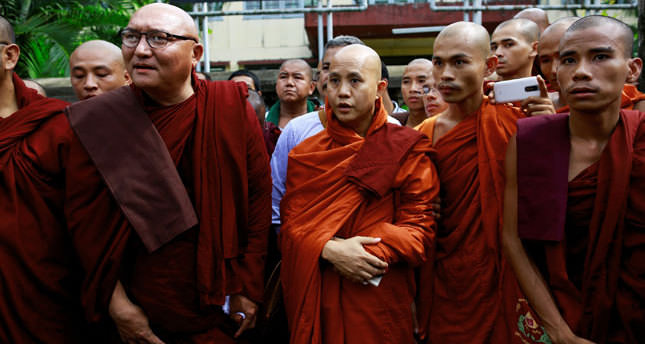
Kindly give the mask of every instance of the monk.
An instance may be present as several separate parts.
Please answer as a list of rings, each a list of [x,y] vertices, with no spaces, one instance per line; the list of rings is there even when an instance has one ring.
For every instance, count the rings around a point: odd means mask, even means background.
[[[559,45],[559,63],[557,75],[560,88],[570,107],[570,114],[519,120],[517,136],[509,144],[506,162],[506,179],[504,214],[504,250],[530,303],[535,309],[554,343],[641,343],[645,335],[645,313],[642,307],[645,295],[644,243],[645,211],[643,183],[645,178],[645,113],[621,110],[621,94],[624,84],[637,80],[642,68],[642,60],[631,57],[633,34],[629,26],[611,17],[589,16],[576,21],[568,28]],[[531,254],[527,256],[521,238]]]
[[[432,285],[422,285],[423,290],[432,290],[433,298],[430,305],[420,300],[417,306],[422,334],[432,343],[515,343],[526,337],[523,333],[516,333],[518,318],[525,313],[516,313],[516,308],[523,311],[526,305],[520,304],[514,277],[506,266],[501,247],[501,198],[503,194],[503,161],[507,143],[515,131],[517,119],[524,117],[520,110],[505,104],[491,104],[483,92],[484,78],[496,69],[497,57],[491,54],[488,32],[481,25],[465,22],[459,22],[450,25],[440,32],[434,43],[433,74],[442,97],[449,105],[446,111],[423,122],[419,128],[431,141],[437,151],[436,164],[441,184],[442,218],[437,234],[437,246]]]
[[[126,85],[130,83],[130,77],[125,67],[120,48],[109,42],[101,40],[93,40],[84,43],[77,47],[72,53],[70,57],[70,78],[72,86],[76,95],[79,100],[83,100],[117,88]]]
[[[432,61],[420,58],[412,60],[405,68],[402,75],[401,88],[401,92],[403,99],[409,110],[409,114],[405,123],[405,126],[412,128],[416,127],[427,118],[424,106],[423,97],[424,93],[423,88],[426,84],[432,73]]]
[[[535,23],[527,19],[510,19],[499,24],[496,28],[491,37],[491,49],[498,59],[498,64],[496,70],[496,74],[501,78],[497,81],[522,78],[531,76],[532,69],[534,60],[537,54],[537,48],[539,33],[539,28]]]
[[[569,26],[579,19],[579,17],[564,17],[555,21],[545,29],[538,42],[538,56],[537,58],[541,72],[547,82],[550,93],[549,95],[553,101],[556,108],[560,108],[564,105],[560,103],[559,90],[557,79],[556,68],[558,64],[558,49],[560,40]]]
[[[64,165],[66,157],[63,147],[74,137],[61,110],[69,104],[62,101],[43,97],[27,86],[13,71],[20,56],[20,48],[15,43],[14,31],[6,18],[0,17],[0,220],[0,293],[3,297],[0,306],[0,343],[85,343],[93,341],[88,337],[88,328],[84,320],[79,296],[81,289],[81,275],[67,231],[64,208],[66,175]]]
[[[326,107],[328,126],[293,149],[289,155],[286,193],[281,205],[283,223],[280,236],[283,261],[282,278],[284,297],[291,335],[290,343],[414,343],[412,304],[416,288],[413,268],[425,261],[434,239],[434,218],[430,215],[431,201],[438,193],[436,174],[427,154],[431,151],[428,140],[412,129],[386,123],[387,114],[377,94],[378,89],[386,86],[380,76],[380,57],[371,49],[362,45],[350,45],[338,51],[331,62]]]
[[[567,105],[566,98],[561,94],[557,79],[556,69],[558,65],[559,56],[558,55],[559,44],[565,32],[580,17],[566,17],[557,20],[546,29],[540,39],[538,46],[538,58],[542,72],[549,83],[549,95],[553,102],[558,113],[562,113],[569,112],[569,106]],[[645,94],[641,93],[634,85],[625,83],[621,97],[621,108],[630,110],[633,109],[641,111],[645,111]]]
[[[106,243],[102,251],[78,245],[76,250],[86,272],[82,297],[88,319],[98,321],[110,316],[124,342],[147,342],[233,343],[244,331],[254,326],[259,301],[263,294],[263,276],[270,217],[270,180],[268,158],[256,115],[248,102],[245,84],[229,82],[210,82],[199,80],[193,72],[203,52],[194,22],[186,12],[172,5],[155,3],[140,8],[121,32],[123,57],[133,84],[72,105],[65,111],[85,154],[91,155],[99,171],[90,164],[79,163],[74,167],[80,176],[69,192],[73,201],[86,206],[70,208],[70,214],[89,212],[93,216],[70,216],[69,224],[75,243],[81,239]]]
[[[281,129],[285,127],[288,122],[294,118],[314,110],[314,104],[307,98],[312,95],[316,85],[312,80],[313,76],[312,69],[307,62],[301,59],[291,59],[286,61],[281,65],[276,82],[275,90],[279,100],[270,109],[266,119],[267,121],[272,123]]]
[[[423,97],[424,109],[427,117],[432,117],[437,115],[448,109],[448,104],[443,99],[437,87],[437,84],[434,80],[434,78],[431,74],[427,82],[423,89],[424,95]]]
[[[547,13],[543,10],[539,8],[527,8],[515,14],[513,18],[518,19],[526,19],[532,21],[538,25],[540,32],[540,36],[549,25],[549,19]]]

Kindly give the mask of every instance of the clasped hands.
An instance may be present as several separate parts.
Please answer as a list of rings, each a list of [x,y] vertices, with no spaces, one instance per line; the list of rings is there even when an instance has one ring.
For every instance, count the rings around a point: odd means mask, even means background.
[[[371,279],[377,276],[383,275],[386,271],[388,264],[384,261],[369,253],[364,249],[363,245],[373,245],[379,243],[381,239],[379,238],[360,236],[356,236],[347,239],[337,238],[333,238],[326,243],[322,250],[321,257],[331,263],[336,271],[342,276],[352,281],[365,284]]]

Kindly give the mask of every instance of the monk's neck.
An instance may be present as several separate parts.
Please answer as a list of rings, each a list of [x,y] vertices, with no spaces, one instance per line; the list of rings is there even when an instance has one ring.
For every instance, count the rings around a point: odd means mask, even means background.
[[[519,70],[515,73],[511,75],[501,76],[500,74],[500,80],[497,81],[505,81],[517,79],[524,78],[532,76],[531,72],[533,64],[531,62],[531,65],[523,67],[523,68]]]
[[[307,112],[307,103],[306,99],[302,102],[288,103],[284,102],[280,102],[279,127],[284,128],[285,125],[292,119]]]
[[[615,101],[603,109],[595,111],[579,111],[571,109],[569,119],[570,137],[586,141],[606,142],[608,140],[616,126],[619,119],[620,107],[620,97]]]
[[[162,106],[169,106],[181,103],[192,96],[194,94],[194,90],[190,81],[188,78],[188,82],[178,89],[173,90],[170,93],[168,90],[144,89],[143,90],[148,96],[158,104]]]
[[[16,98],[15,89],[12,78],[11,73],[6,73],[9,75],[1,82],[0,89],[0,118],[6,118],[10,116],[18,110],[18,106]]]
[[[410,109],[408,119],[405,126],[413,128],[415,127],[422,123],[427,117],[427,116],[424,109],[421,109],[421,111],[415,110]]]
[[[387,113],[390,114],[393,112],[394,108],[394,106],[389,96],[386,95],[382,97],[383,106]]]
[[[465,99],[461,102],[457,103],[450,103],[448,109],[445,113],[446,117],[447,117],[453,121],[458,122],[462,120],[471,115],[475,114],[480,108],[483,102],[483,94],[482,94]]]

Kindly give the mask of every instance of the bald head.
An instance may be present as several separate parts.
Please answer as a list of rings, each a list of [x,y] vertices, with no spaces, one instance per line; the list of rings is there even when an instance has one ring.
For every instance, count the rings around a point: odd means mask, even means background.
[[[517,33],[517,37],[522,38],[525,42],[530,43],[538,41],[540,30],[537,24],[531,20],[519,18],[520,19],[511,19],[503,22],[498,25],[493,33],[493,36],[500,32],[504,30]]]
[[[538,8],[527,8],[517,13],[513,18],[522,19],[526,19],[531,21],[537,24],[541,33],[549,26],[549,21],[547,13],[543,10]]]
[[[307,62],[301,59],[292,59],[286,61],[281,65],[276,82],[275,89],[281,104],[289,104],[306,109],[307,103],[307,99],[313,92],[315,88],[315,84],[312,80],[312,69]]]
[[[545,29],[543,33],[540,38],[540,42],[541,40],[546,37],[550,39],[552,37],[556,37],[559,41],[562,37],[568,28],[575,22],[581,18],[579,17],[563,17],[555,21]]]
[[[123,56],[128,72],[132,78],[134,84],[148,94],[153,100],[162,105],[171,105],[179,103],[190,97],[194,92],[192,85],[192,71],[200,60],[203,53],[203,47],[199,42],[199,36],[193,20],[187,13],[178,7],[162,3],[152,3],[141,8],[133,14],[128,24],[122,45]],[[174,39],[159,40],[155,41],[155,48],[149,44],[150,32],[159,31],[174,35]],[[159,37],[164,38],[163,33],[157,33]],[[140,33],[149,33],[144,36]]]
[[[381,80],[381,61],[379,55],[372,49],[367,46],[358,44],[353,44],[340,49],[332,61],[332,69],[334,64],[349,63],[354,63],[360,66],[362,71],[366,72],[371,78],[372,76],[377,80]]]
[[[428,85],[430,79],[432,79],[432,61],[423,58],[419,58],[413,60],[406,66],[401,78],[401,92],[403,99],[411,114],[417,115],[418,117],[425,113],[423,101],[423,88]]]
[[[540,37],[538,45],[538,60],[540,68],[546,80],[549,84],[551,89],[555,91],[559,91],[559,86],[557,80],[556,70],[559,57],[559,44],[561,39],[566,31],[580,17],[565,17],[557,20],[547,27]]]
[[[130,79],[125,67],[120,48],[110,42],[99,40],[93,40],[82,44],[74,50],[70,57],[70,78],[73,88],[78,99],[83,100],[112,90],[128,84]]]
[[[313,71],[311,67],[305,60],[301,59],[290,59],[283,62],[280,67],[280,71],[286,68],[291,67],[298,69],[304,74],[305,74],[308,78],[310,82],[313,78]]]
[[[469,22],[465,22],[457,22],[449,25],[441,31],[435,40],[434,47],[438,44],[449,44],[449,42],[462,42],[476,49],[484,59],[490,55],[490,38],[486,29],[482,26],[478,24]]]
[[[0,16],[0,41],[3,41],[11,43],[15,43],[15,34],[12,26],[4,17]]]
[[[478,103],[483,97],[483,79],[493,73],[497,65],[497,58],[491,55],[490,39],[487,30],[481,25],[468,22],[457,22],[446,27],[435,40],[433,50],[433,64],[432,75],[445,101],[449,103],[464,104],[473,102]]]
[[[163,23],[163,27],[158,29],[171,33],[194,38],[199,40],[198,30],[192,17],[186,12],[180,8],[173,5],[162,3],[152,3],[141,8],[133,14],[130,22],[136,19],[147,18],[156,18],[158,23]]]
[[[590,15],[582,18],[574,22],[566,31],[562,41],[564,41],[564,38],[571,33],[592,28],[603,28],[603,32],[607,33],[620,47],[624,56],[628,58],[632,56],[634,34],[630,27],[625,23],[612,17],[596,15]],[[560,44],[560,49],[561,51],[564,45]]]
[[[411,61],[410,61],[406,67],[417,65],[423,65],[427,67],[432,68],[432,63],[430,60],[423,58],[418,58]]]
[[[344,125],[353,129],[360,135],[365,136],[370,125],[374,114],[375,103],[378,98],[378,92],[387,86],[387,82],[381,79],[381,63],[380,58],[374,50],[366,46],[354,44],[340,49],[334,56],[331,62],[327,92],[329,104],[336,117]]]
[[[84,43],[77,47],[70,56],[70,66],[73,60],[85,59],[89,56],[95,56],[100,58],[107,63],[115,63],[119,65],[123,68],[125,68],[120,48],[112,43],[102,40],[93,40]]]

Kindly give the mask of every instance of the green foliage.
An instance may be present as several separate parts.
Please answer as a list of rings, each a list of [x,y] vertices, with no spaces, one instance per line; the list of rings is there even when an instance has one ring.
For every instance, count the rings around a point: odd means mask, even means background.
[[[16,40],[21,49],[21,56],[16,71],[19,75],[32,78],[41,77],[57,77],[69,75],[68,60],[71,53],[77,46],[86,41],[94,39],[103,39],[119,45],[118,32],[120,28],[126,26],[131,14],[137,9],[154,0],[62,0],[58,1],[38,0],[3,0],[0,6],[0,14],[8,20],[13,25],[16,36]]]

